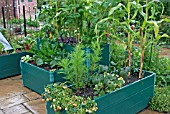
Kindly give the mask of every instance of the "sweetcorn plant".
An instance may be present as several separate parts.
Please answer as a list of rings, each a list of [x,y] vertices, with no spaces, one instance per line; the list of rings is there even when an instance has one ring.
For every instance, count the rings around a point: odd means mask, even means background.
[[[164,8],[162,4],[159,0],[146,0],[144,5],[141,4],[141,0],[131,1],[133,0],[126,0],[125,3],[125,4],[120,3],[116,6],[111,8],[109,12],[109,16],[108,17],[101,20],[96,24],[95,31],[98,36],[102,36],[101,31],[98,30],[98,28],[99,24],[108,23],[108,25],[112,28],[110,31],[110,36],[114,37],[112,38],[118,38],[116,37],[120,36],[118,32],[124,33],[126,35],[123,37],[127,38],[128,63],[128,67],[132,70],[131,68],[132,64],[132,47],[133,41],[135,38],[139,39],[140,43],[141,54],[140,57],[140,61],[139,78],[141,78],[143,77],[142,72],[144,64],[144,60],[146,47],[154,42],[159,41],[160,38],[165,37],[170,37],[166,34],[160,35],[159,32],[159,25],[163,22],[169,22],[169,19],[165,18],[160,20],[159,21],[155,19],[156,15],[160,12],[157,12],[155,3],[156,4],[161,4],[162,6],[162,10],[160,13],[161,16],[163,14]],[[124,14],[123,18],[119,16],[117,18],[115,15],[117,11],[121,11],[123,15]],[[150,34],[153,33],[153,41],[150,42],[146,41],[150,38]],[[139,15],[142,19],[140,20],[138,19]],[[117,28],[114,27],[112,26],[116,24],[117,27]],[[119,28],[124,29],[120,31],[119,29],[116,29]],[[137,27],[133,26],[136,25],[137,25]],[[130,76],[130,71],[129,74],[128,76]]]

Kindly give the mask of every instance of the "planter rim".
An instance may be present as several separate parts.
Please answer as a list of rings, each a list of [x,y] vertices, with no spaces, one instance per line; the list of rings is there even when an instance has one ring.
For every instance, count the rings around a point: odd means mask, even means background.
[[[145,77],[131,83],[122,87],[117,90],[115,90],[111,92],[96,98],[93,100],[97,100],[104,97],[108,96],[110,94],[114,93],[118,91],[122,91],[121,90],[134,84],[146,79],[147,78],[157,75],[154,73],[149,71],[145,71],[146,74],[146,72],[151,73],[151,74]]]
[[[4,54],[0,55],[0,57],[3,56],[13,55],[22,53],[26,53],[24,52],[28,53],[25,51],[21,51],[21,52],[10,53],[3,55]]]
[[[20,60],[20,63],[22,63],[32,66],[32,67],[40,69],[44,71],[45,72],[52,74],[57,72],[61,70],[57,70],[53,72],[51,72],[39,67],[26,62],[22,62],[22,60]]]

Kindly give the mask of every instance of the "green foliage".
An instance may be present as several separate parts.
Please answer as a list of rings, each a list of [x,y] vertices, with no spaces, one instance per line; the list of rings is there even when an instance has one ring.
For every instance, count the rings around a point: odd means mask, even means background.
[[[36,21],[30,20],[26,22],[27,25],[31,27],[39,27],[40,26],[38,21],[34,20]]]
[[[29,51],[31,52],[36,55],[34,55],[34,60],[35,60],[37,65],[40,66],[45,65],[49,65],[51,69],[52,68],[58,68],[59,64],[59,63],[61,60],[62,59],[67,56],[67,54],[65,50],[64,51],[62,47],[63,45],[59,43],[55,43],[47,40],[42,40],[40,44],[40,48],[39,50],[35,44],[32,49]]]
[[[2,43],[0,41],[0,53],[1,55],[4,47]]]
[[[11,20],[9,20],[10,23],[15,24],[21,24],[25,21],[22,19],[18,19],[14,18]]]
[[[120,0],[113,1],[109,0],[101,1],[97,1],[97,2],[92,0],[86,1],[88,0],[77,0],[71,1],[67,0],[59,1],[51,2],[53,1],[48,0],[48,4],[44,5],[43,6],[41,13],[39,15],[39,19],[42,19],[44,16],[45,18],[40,21],[44,21],[44,25],[42,31],[40,31],[45,33],[47,31],[52,32],[53,36],[58,39],[59,36],[68,37],[74,37],[78,42],[82,42],[85,44],[91,44],[92,41],[96,41],[96,35],[94,31],[96,23],[101,19],[107,16],[108,14],[108,10],[109,10],[111,6],[115,6]],[[99,25],[99,27],[102,32],[104,31],[107,33],[106,27],[110,26],[106,22],[106,24]],[[106,35],[102,35],[102,40],[99,41],[102,43],[106,43],[108,40]]]
[[[170,75],[165,75],[167,76],[162,75],[158,75],[156,78],[156,85],[159,87],[163,87],[170,86]]]
[[[86,114],[87,112],[89,113],[93,113],[98,109],[97,107],[97,103],[95,101],[88,97],[89,98],[86,98],[79,96],[74,95],[74,94],[73,90],[64,83],[57,83],[53,84],[53,87],[50,86],[52,85],[48,85],[45,89],[46,94],[43,94],[43,99],[48,102],[49,101],[53,102],[52,103],[51,108],[53,108],[56,113],[60,111],[64,111],[65,110],[67,114]]]
[[[116,90],[122,87],[125,82],[122,77],[118,77],[120,76],[114,74],[110,74],[105,72],[104,74],[99,74],[101,75],[97,74],[92,78],[92,82],[94,85],[94,91],[95,97],[101,96],[108,93],[113,92],[111,91]]]
[[[21,57],[21,61],[24,62],[29,62],[33,60],[32,57],[31,57],[28,55]]]
[[[98,63],[101,59],[100,54],[101,56],[101,50],[102,50],[99,43],[95,42],[93,42],[92,41],[91,46],[92,53],[89,53],[90,58],[89,56],[90,67],[89,70],[90,68],[90,73],[92,76],[93,73],[99,69],[99,67]]]
[[[85,64],[86,60],[86,57],[84,57],[85,55],[85,51],[81,49],[83,48],[82,45],[78,44],[78,46],[77,44],[74,50],[75,51],[71,53],[70,58],[69,60],[69,58],[65,59],[62,59],[60,65],[62,66],[67,77],[65,78],[68,80],[77,88],[75,89],[80,89],[80,88],[84,87],[85,83],[86,85],[85,81],[87,81],[87,78],[88,70]]]
[[[115,68],[120,71],[121,68],[125,65],[126,61],[125,59],[127,55],[126,53],[125,46],[122,44],[121,43],[117,44],[116,45],[115,40],[113,40],[110,45],[111,45],[110,52],[111,57],[110,60],[111,58],[110,62],[111,60],[111,64],[112,66],[110,67],[115,67],[111,69],[115,70],[113,69]]]
[[[169,113],[170,111],[170,86],[166,86],[168,87],[158,88],[160,87],[155,88],[155,92],[154,96],[151,101],[150,104],[150,108],[151,110],[155,110],[160,112]]]

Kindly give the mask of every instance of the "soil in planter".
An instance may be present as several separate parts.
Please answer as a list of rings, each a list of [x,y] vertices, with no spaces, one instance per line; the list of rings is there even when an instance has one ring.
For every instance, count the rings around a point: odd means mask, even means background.
[[[75,45],[77,42],[76,38],[72,37],[68,37],[64,38],[61,36],[58,40],[59,44],[60,43],[68,44]]]
[[[83,88],[79,90],[78,89],[75,93],[75,95],[80,96],[86,98],[88,97],[93,98],[94,94],[94,91],[92,87],[86,87],[84,88]]]
[[[85,98],[89,97],[93,99],[94,99],[94,96],[98,96],[96,97],[100,96],[98,94],[94,94],[94,92],[93,87],[86,86],[86,87],[80,89],[76,91],[75,90],[75,95],[80,96]],[[131,76],[126,79],[125,80],[125,84],[122,86],[125,86],[136,81],[140,79],[138,76],[139,73],[133,73]]]
[[[136,81],[140,79],[139,77],[139,73],[137,72],[134,73],[129,77],[126,79],[125,78],[125,82],[124,86]]]
[[[36,63],[36,61],[29,61],[31,62],[27,62],[33,65],[44,69],[48,71],[56,69],[54,70],[58,70],[62,68],[58,66],[57,67],[51,68],[50,65],[46,64],[44,64],[40,66],[39,67]]]

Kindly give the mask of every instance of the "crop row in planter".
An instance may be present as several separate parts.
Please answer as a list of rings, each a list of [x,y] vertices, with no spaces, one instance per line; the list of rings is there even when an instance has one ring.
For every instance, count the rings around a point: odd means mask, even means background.
[[[147,72],[148,71],[144,72],[144,78],[125,86],[117,90],[110,93],[97,98],[95,98],[95,100],[97,103],[98,109],[96,112],[96,114],[135,114],[144,109],[147,107],[150,100],[153,97],[154,93],[155,81],[156,77],[155,73]],[[56,113],[52,107],[51,109],[52,104],[50,100],[49,102],[46,103],[46,114],[54,114]],[[66,114],[66,113],[64,109],[57,114]]]

